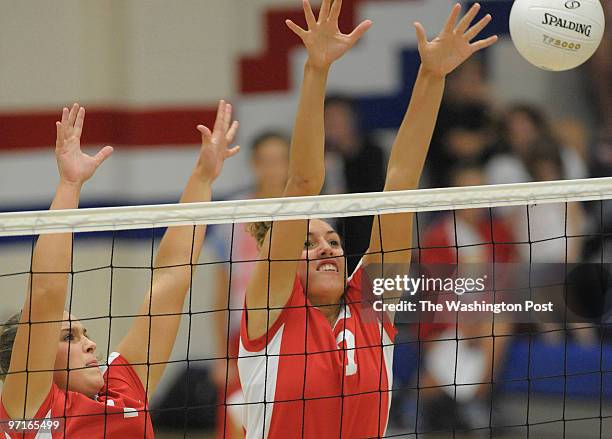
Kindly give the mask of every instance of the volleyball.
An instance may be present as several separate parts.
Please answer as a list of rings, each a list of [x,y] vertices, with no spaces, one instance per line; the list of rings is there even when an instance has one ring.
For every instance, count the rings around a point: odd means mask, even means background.
[[[599,46],[604,32],[605,22],[603,10],[599,0],[516,0],[512,7],[509,21],[511,38],[518,52],[529,62],[539,68],[552,71],[561,71],[574,68],[582,64],[590,58]]]

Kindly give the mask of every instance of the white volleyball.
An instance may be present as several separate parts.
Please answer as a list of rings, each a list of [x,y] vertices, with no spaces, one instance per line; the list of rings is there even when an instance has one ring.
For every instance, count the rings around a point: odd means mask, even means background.
[[[522,56],[533,65],[546,70],[559,71],[571,69],[580,65],[589,59],[596,50],[600,43],[604,34],[605,22],[603,10],[599,0],[515,0],[511,10],[510,19],[510,32],[514,45]]]

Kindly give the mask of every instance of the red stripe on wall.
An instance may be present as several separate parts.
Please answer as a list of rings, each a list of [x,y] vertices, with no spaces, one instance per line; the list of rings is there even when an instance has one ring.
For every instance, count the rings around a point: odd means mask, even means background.
[[[136,111],[104,109],[87,109],[82,144],[87,145],[97,145],[104,144],[136,147],[158,145],[186,145],[199,143],[201,138],[195,127],[200,123],[212,127],[217,108],[204,107],[200,108],[185,108]],[[55,121],[59,120],[60,112],[42,113],[8,114],[0,114],[0,150],[18,150],[46,147],[55,144]]]
[[[210,126],[214,121],[216,106],[204,107],[150,109],[146,110],[88,109],[82,144],[96,145],[105,144],[133,147],[164,145],[186,145],[199,143],[200,138],[195,128],[195,124],[202,123]],[[285,26],[287,17],[303,27],[306,26],[302,7],[297,8],[271,9],[265,14],[264,25],[267,30],[265,49],[260,55],[253,57],[245,57],[239,60],[239,89],[243,94],[286,91],[293,87],[289,82],[289,55],[291,50],[302,45],[301,41]],[[0,113],[0,150],[20,150],[47,147],[55,143],[55,122],[59,116],[59,112],[17,113]],[[347,33],[355,27],[356,5],[361,2],[373,2],[378,0],[344,0],[342,13],[340,19],[340,29]],[[394,0],[380,0],[386,2]]]

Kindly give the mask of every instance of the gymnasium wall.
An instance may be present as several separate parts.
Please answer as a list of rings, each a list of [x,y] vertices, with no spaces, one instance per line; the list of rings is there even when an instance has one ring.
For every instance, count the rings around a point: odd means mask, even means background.
[[[246,149],[228,163],[214,190],[218,198],[249,185],[249,140],[263,128],[291,129],[305,52],[283,22],[285,16],[302,23],[300,0],[105,0],[57,0],[50,2],[3,0],[0,15],[0,211],[48,208],[57,178],[53,149],[55,132],[54,123],[62,107],[76,101],[88,108],[83,144],[92,150],[106,144],[115,145],[115,152],[83,190],[83,205],[98,206],[176,202],[197,156],[199,137],[194,125],[213,121],[217,99],[226,98],[234,102],[241,125],[239,141]],[[401,121],[418,64],[413,21],[422,21],[431,38],[442,26],[452,3],[446,0],[344,0],[343,30],[347,30],[361,19],[370,18],[375,24],[362,42],[333,67],[328,89],[352,94],[365,111],[365,124],[385,140],[390,138]],[[557,74],[537,70],[520,59],[507,35],[508,1],[482,2],[497,14],[492,27],[502,36],[500,42],[486,54],[493,90],[500,103],[523,100],[540,103],[554,116],[585,115],[579,71]],[[80,318],[134,313],[150,282],[148,270],[114,269],[112,309],[110,305],[110,267],[75,275],[73,312]],[[31,241],[0,241],[0,318],[17,310],[22,303],[28,274],[4,275],[29,271]],[[109,240],[89,239],[77,242],[74,269],[83,270],[110,265]],[[151,241],[131,239],[120,244],[114,265],[150,266]],[[212,352],[210,313],[193,317],[191,354],[202,358]],[[213,268],[201,268],[196,277],[192,304],[199,310],[211,310]],[[103,354],[108,346],[108,319],[87,322]],[[185,321],[172,358],[185,359],[189,329]],[[111,346],[116,343],[130,321],[118,317],[112,322]],[[210,261],[213,255],[206,252],[201,261]]]
[[[282,23],[286,16],[302,21],[301,4],[296,0],[184,0],[180,2],[128,0],[29,2],[6,0],[0,18],[0,188],[0,211],[46,207],[52,195],[56,174],[53,158],[54,122],[61,107],[77,100],[88,109],[83,143],[93,147],[111,143],[117,151],[85,189],[82,200],[89,205],[137,204],[176,201],[195,158],[199,136],[193,127],[199,122],[211,123],[218,98],[230,99],[237,107],[236,117],[243,123],[238,141],[246,147],[254,134],[264,128],[276,127],[291,131],[304,54],[297,39]],[[370,17],[375,24],[362,42],[333,67],[329,90],[353,94],[365,110],[367,127],[380,130],[385,141],[401,121],[418,61],[412,21],[421,20],[431,35],[441,27],[451,3],[447,0],[344,0],[343,29],[347,29],[357,21]],[[496,16],[490,28],[502,35],[501,41],[486,53],[493,91],[501,103],[517,100],[537,101],[554,116],[570,115],[587,118],[579,71],[553,74],[535,69],[520,59],[506,34],[510,1],[482,2]],[[248,149],[230,162],[215,188],[218,197],[249,184],[236,176],[248,176]]]

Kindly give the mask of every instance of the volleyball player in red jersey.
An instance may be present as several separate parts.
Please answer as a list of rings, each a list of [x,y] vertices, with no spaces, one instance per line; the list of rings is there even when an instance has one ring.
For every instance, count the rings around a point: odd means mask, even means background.
[[[245,400],[245,427],[248,438],[356,438],[384,436],[390,407],[392,371],[392,345],[395,334],[392,315],[368,315],[367,307],[360,304],[363,267],[384,261],[381,252],[384,243],[385,275],[391,275],[394,268],[409,263],[412,238],[412,213],[382,215],[374,220],[369,249],[360,266],[347,281],[340,237],[330,225],[320,220],[277,221],[269,231],[269,225],[259,224],[253,230],[261,245],[260,256],[248,286],[242,324],[239,369]],[[457,23],[461,7],[456,4],[443,30],[433,41],[428,42],[423,27],[415,22],[422,64],[413,91],[411,101],[391,153],[384,191],[416,189],[421,174],[443,92],[445,76],[476,51],[495,43],[496,36],[470,43],[492,18],[487,16],[469,28],[479,9],[477,4]],[[318,195],[324,182],[324,100],[327,76],[331,64],[353,46],[372,24],[365,20],[349,35],[342,34],[337,27],[342,1],[323,0],[318,18],[314,16],[308,0],[303,0],[308,30],[304,30],[289,20],[286,25],[302,39],[308,53],[292,141],[289,176],[284,197]]]
[[[25,438],[61,438],[80,439],[107,438],[153,438],[153,430],[148,412],[148,398],[155,390],[172,350],[180,322],[185,297],[190,283],[193,263],[197,262],[205,233],[204,226],[169,227],[160,244],[153,267],[151,291],[146,294],[131,328],[110,356],[105,366],[99,367],[96,357],[96,344],[90,339],[84,326],[64,310],[71,261],[72,233],[45,234],[39,237],[33,254],[30,286],[22,312],[10,320],[0,336],[0,371],[5,375],[0,404],[0,435],[2,439]],[[81,152],[80,139],[85,113],[76,103],[70,110],[64,108],[61,122],[57,123],[56,155],[60,178],[50,210],[77,208],[81,187],[112,152],[112,147],[105,147],[93,158]],[[237,153],[239,148],[227,149],[234,138],[238,125],[231,122],[232,106],[221,100],[213,132],[201,125],[197,128],[202,134],[202,145],[198,159],[181,198],[182,203],[209,201],[211,197],[211,185],[221,171],[225,159]],[[26,428],[10,419],[63,420],[62,424],[47,431]]]

